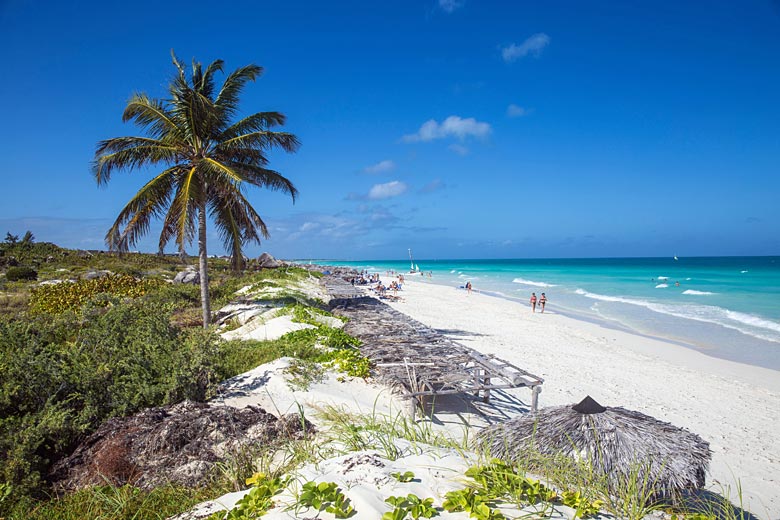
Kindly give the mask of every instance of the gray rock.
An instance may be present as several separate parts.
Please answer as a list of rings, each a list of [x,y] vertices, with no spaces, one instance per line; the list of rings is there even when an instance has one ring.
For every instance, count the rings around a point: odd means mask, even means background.
[[[98,270],[94,271],[90,271],[82,275],[81,278],[87,280],[97,279],[102,277],[109,276],[113,272],[106,270]]]
[[[200,276],[198,271],[193,268],[188,268],[187,270],[177,273],[173,280],[174,283],[193,284],[200,284]]]
[[[257,261],[260,268],[276,268],[280,267],[284,265],[283,263],[275,259],[273,256],[266,252],[263,252],[260,256]]]

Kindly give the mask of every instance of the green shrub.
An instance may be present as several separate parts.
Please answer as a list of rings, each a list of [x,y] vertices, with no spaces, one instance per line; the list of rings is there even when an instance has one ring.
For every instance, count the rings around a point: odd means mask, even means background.
[[[35,314],[47,313],[52,314],[57,314],[65,311],[79,308],[98,295],[105,294],[121,297],[129,297],[133,298],[142,296],[151,290],[159,288],[164,282],[154,279],[139,279],[126,275],[110,275],[105,277],[75,282],[64,282],[59,284],[42,286],[36,288],[32,291],[30,301],[30,311]]]
[[[0,322],[0,438],[0,481],[12,484],[18,494],[31,493],[41,486],[48,465],[69,450],[75,440],[93,431],[108,417],[128,415],[147,407],[173,403],[186,399],[203,400],[213,395],[219,381],[226,373],[223,363],[225,357],[215,333],[198,329],[182,331],[172,326],[165,308],[139,301],[124,303],[114,301],[110,307],[85,321],[73,313],[65,313],[56,317],[44,316],[26,321]]]
[[[12,281],[26,281],[37,280],[38,275],[37,271],[31,268],[27,267],[11,267],[6,271],[6,276],[7,280]]]

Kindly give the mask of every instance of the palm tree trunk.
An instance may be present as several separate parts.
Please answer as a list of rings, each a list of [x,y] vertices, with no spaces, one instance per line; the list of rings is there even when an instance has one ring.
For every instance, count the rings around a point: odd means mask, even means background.
[[[211,320],[210,311],[209,284],[207,265],[207,239],[206,216],[206,201],[204,196],[199,205],[198,226],[199,263],[201,296],[203,319],[203,327],[208,328]]]

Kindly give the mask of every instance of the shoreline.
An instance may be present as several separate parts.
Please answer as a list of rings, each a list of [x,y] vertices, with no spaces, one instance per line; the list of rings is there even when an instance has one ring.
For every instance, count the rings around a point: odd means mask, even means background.
[[[675,345],[708,357],[741,365],[777,372],[780,378],[780,367],[772,367],[731,358],[718,347],[705,342],[695,342],[671,336],[665,336],[657,332],[648,332],[636,329],[624,323],[618,319],[586,314],[570,307],[561,307],[554,312],[578,322],[582,322],[625,333]],[[525,300],[499,291],[474,289],[473,292],[494,298],[505,300],[522,306],[527,305]],[[426,278],[422,280],[424,284],[431,284],[446,288],[459,289],[450,283],[440,281],[436,279]],[[414,276],[399,273],[405,275],[407,281],[421,282]],[[386,279],[386,275],[377,270]],[[717,355],[720,351],[724,355]],[[754,340],[750,336],[748,340]],[[733,330],[726,333],[733,333]]]
[[[736,491],[741,483],[746,508],[761,517],[776,518],[780,513],[780,463],[780,436],[776,427],[780,422],[780,371],[718,358],[660,338],[648,337],[577,319],[557,312],[553,304],[545,313],[532,313],[528,306],[512,300],[475,292],[469,294],[453,287],[408,277],[399,302],[389,302],[390,306],[480,352],[501,357],[545,379],[540,398],[540,407],[576,403],[588,394],[605,406],[623,406],[688,429],[709,442],[714,453],[706,486],[714,490],[731,488],[732,500],[737,500]]]

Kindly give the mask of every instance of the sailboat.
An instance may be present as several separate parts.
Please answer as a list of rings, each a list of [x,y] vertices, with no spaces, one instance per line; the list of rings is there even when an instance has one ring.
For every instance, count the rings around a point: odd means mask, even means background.
[[[674,259],[676,261],[678,261],[679,260],[677,256],[675,254]]]
[[[419,266],[416,265],[413,261],[412,253],[410,247],[408,251],[409,252],[410,264],[410,269],[409,273],[412,274],[420,272]]]

